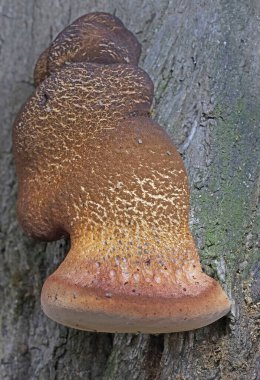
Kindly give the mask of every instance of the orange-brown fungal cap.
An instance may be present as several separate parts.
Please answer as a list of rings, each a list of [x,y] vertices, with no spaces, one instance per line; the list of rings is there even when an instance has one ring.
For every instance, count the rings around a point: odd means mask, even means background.
[[[141,51],[141,47],[139,43],[132,33],[126,29],[120,20],[116,17],[106,13],[90,13],[79,18],[61,32],[48,48],[41,54],[37,62],[34,74],[35,82],[36,86],[50,74],[64,65],[73,62],[87,62],[107,64],[120,63],[127,63],[137,65]]]
[[[71,249],[62,264],[45,282],[42,292],[42,306],[45,313],[51,318],[63,324],[85,330],[157,333],[190,330],[209,324],[227,313],[230,307],[229,301],[218,283],[202,272],[197,251],[188,226],[189,198],[187,175],[181,158],[165,132],[149,116],[153,93],[153,85],[147,74],[136,66],[141,49],[133,36],[125,29],[119,20],[104,14],[85,15],[74,23],[77,36],[72,33],[73,27],[66,28],[55,41],[57,54],[51,53],[52,46],[44,52],[37,65],[39,85],[16,119],[13,133],[15,158],[19,183],[18,200],[18,217],[26,232],[32,236],[52,241],[64,235],[69,235],[71,239]],[[111,63],[105,58],[96,60],[99,47],[91,46],[88,40],[97,41],[90,32],[92,22],[102,26],[102,41],[112,41],[114,51],[132,52],[129,63],[124,59]],[[80,53],[75,60],[74,37],[79,45]],[[51,55],[54,69],[48,70],[50,60]],[[70,63],[64,64],[64,58]]]

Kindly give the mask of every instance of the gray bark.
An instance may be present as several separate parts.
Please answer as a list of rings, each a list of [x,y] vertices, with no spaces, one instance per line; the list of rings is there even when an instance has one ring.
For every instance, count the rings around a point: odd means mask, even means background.
[[[0,208],[1,232],[0,300],[1,304],[0,379],[118,379],[159,380],[228,379],[257,379],[257,302],[259,298],[259,241],[257,235],[260,229],[258,205],[260,183],[259,174],[259,115],[260,111],[259,76],[259,1],[247,0],[174,0],[146,1],[102,0],[98,1],[68,0],[0,0],[0,71],[1,81],[0,114],[1,178],[0,187],[1,201]],[[206,272],[220,281],[233,303],[231,314],[210,326],[192,332],[158,335],[104,334],[83,332],[61,326],[45,317],[40,308],[40,292],[44,279],[54,271],[66,253],[68,242],[61,241],[47,244],[31,240],[25,236],[17,222],[15,213],[16,191],[16,180],[12,156],[11,129],[16,113],[33,89],[32,73],[37,56],[63,28],[80,15],[96,10],[114,13],[136,34],[143,47],[141,66],[148,72],[155,84],[154,117],[167,131],[183,156],[189,174],[191,190],[191,227],[200,251],[201,261]]]

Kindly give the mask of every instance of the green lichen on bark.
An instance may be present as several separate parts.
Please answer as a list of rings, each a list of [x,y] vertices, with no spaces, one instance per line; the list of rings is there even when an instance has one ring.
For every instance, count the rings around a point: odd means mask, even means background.
[[[225,270],[232,275],[245,255],[244,242],[247,231],[247,227],[252,215],[252,197],[255,190],[252,186],[252,178],[256,177],[257,166],[256,162],[259,156],[259,143],[256,137],[257,133],[258,107],[253,112],[243,99],[239,99],[233,106],[228,108],[225,104],[218,106],[214,113],[217,121],[211,125],[212,158],[207,185],[201,191],[198,198],[195,193],[193,201],[201,211],[198,216],[200,222],[204,229],[201,257],[204,265],[211,267],[217,276],[218,269],[225,263]],[[253,263],[256,258],[253,254],[250,259]],[[220,258],[224,258],[224,263],[220,263]]]

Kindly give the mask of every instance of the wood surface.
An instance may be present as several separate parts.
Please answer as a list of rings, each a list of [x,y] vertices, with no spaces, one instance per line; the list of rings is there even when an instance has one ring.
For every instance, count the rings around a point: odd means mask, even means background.
[[[198,379],[257,380],[257,357],[260,349],[257,340],[257,325],[259,294],[259,212],[257,208],[260,190],[259,167],[259,76],[259,4],[258,0],[160,1],[134,1],[113,0],[109,1],[57,0],[0,0],[0,7],[0,176],[0,218],[1,222],[0,239],[1,256],[0,275],[0,323],[1,327],[0,356],[0,379],[62,379],[191,380]],[[69,243],[62,240],[54,243],[37,242],[26,237],[17,222],[15,211],[17,189],[12,150],[12,125],[17,112],[33,90],[33,68],[39,55],[62,29],[79,16],[92,11],[105,11],[117,15],[138,38],[142,45],[141,67],[145,69],[155,83],[155,96],[153,116],[167,132],[183,157],[190,179],[191,201],[190,225],[200,253],[201,261],[205,272],[219,281],[233,302],[231,313],[226,317],[207,327],[192,332],[156,335],[106,334],[83,332],[61,326],[46,317],[40,309],[40,293],[43,282],[57,267],[68,251]]]

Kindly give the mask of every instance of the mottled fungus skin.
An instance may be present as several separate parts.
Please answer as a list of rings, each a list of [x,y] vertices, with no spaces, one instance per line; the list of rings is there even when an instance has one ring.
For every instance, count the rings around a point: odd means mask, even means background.
[[[62,324],[84,330],[94,330],[108,332],[137,332],[154,333],[192,330],[211,323],[229,312],[230,304],[224,292],[216,281],[202,272],[197,251],[188,226],[189,204],[189,193],[186,173],[181,157],[163,129],[149,117],[153,96],[153,83],[147,74],[137,66],[141,48],[136,39],[116,17],[103,13],[93,13],[81,17],[65,29],[39,57],[34,73],[36,90],[23,107],[16,119],[13,132],[14,150],[19,185],[17,209],[20,222],[24,229],[30,236],[44,240],[55,240],[68,235],[71,239],[71,249],[59,267],[44,283],[41,299],[43,310],[49,317]]]

